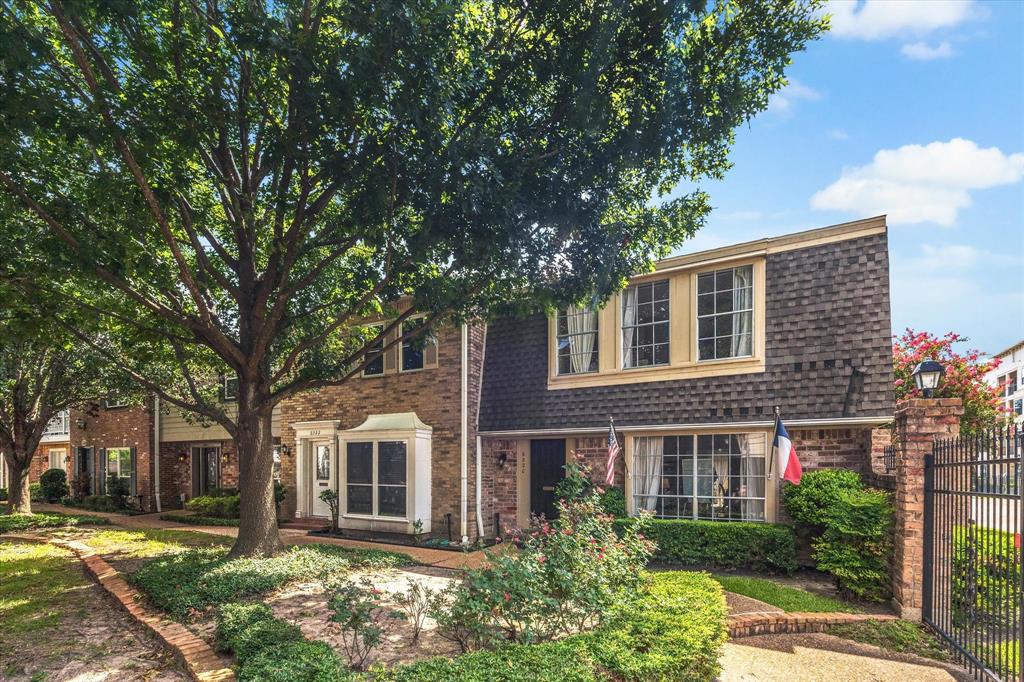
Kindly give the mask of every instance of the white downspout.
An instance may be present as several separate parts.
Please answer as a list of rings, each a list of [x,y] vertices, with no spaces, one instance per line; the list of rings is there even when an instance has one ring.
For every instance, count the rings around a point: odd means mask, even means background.
[[[484,534],[484,525],[482,515],[482,473],[481,469],[482,457],[482,440],[479,434],[479,421],[480,407],[482,400],[482,386],[486,346],[487,324],[484,323],[482,336],[479,375],[476,397],[475,423],[476,443],[476,470],[475,491],[476,513],[478,537],[482,538]]]
[[[464,322],[461,326],[461,366],[460,370],[461,380],[460,400],[461,406],[461,429],[460,447],[461,455],[460,482],[460,533],[462,544],[468,544],[468,526],[467,522],[468,502],[468,383],[468,339],[467,326]]]
[[[154,487],[156,510],[158,513],[162,512],[161,501],[160,476],[160,468],[161,418],[161,409],[159,396],[154,396],[154,452],[152,456],[154,457]]]

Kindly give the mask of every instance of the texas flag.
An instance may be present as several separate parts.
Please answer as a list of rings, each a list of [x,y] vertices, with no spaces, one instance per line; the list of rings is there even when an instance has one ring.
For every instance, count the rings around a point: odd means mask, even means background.
[[[772,456],[778,463],[778,472],[781,478],[794,484],[799,484],[802,476],[802,469],[795,450],[780,417],[776,415],[775,430],[772,448],[773,448]]]

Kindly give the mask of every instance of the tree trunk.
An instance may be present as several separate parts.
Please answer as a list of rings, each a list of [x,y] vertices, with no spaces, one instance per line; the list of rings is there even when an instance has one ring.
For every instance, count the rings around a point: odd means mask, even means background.
[[[279,537],[274,499],[271,409],[258,411],[246,406],[244,398],[240,395],[236,440],[239,474],[240,508],[240,521],[237,539],[229,554],[229,558],[272,556],[284,548]]]
[[[25,459],[4,454],[4,458],[7,464],[10,480],[8,490],[8,512],[32,514],[30,493],[29,472],[30,467]]]

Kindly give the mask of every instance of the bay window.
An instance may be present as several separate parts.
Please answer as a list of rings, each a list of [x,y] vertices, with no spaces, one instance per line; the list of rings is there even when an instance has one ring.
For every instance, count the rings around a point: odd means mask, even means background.
[[[709,360],[751,356],[753,335],[753,269],[751,264],[739,267],[723,269],[697,275],[697,304],[698,360]]]
[[[622,295],[621,327],[622,331],[622,366],[626,369],[669,364],[669,324],[670,318],[669,281],[667,280],[641,283],[626,288]]]
[[[761,433],[646,436],[634,438],[632,476],[634,509],[651,511],[659,518],[765,521],[766,500],[765,435]]]
[[[559,375],[588,373],[598,371],[598,311],[588,307],[569,306],[568,308],[558,311],[556,323],[557,371]]]
[[[402,518],[406,517],[407,471],[407,442],[398,440],[383,440],[379,441],[354,441],[346,443],[346,513],[351,514]]]

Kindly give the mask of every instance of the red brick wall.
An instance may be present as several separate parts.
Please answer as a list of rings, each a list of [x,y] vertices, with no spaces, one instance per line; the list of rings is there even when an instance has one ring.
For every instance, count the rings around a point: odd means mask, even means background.
[[[29,469],[29,477],[30,483],[35,483],[39,482],[41,475],[50,468],[49,463],[49,453],[51,449],[63,449],[65,452],[65,471],[71,472],[71,446],[67,441],[61,442],[41,442],[32,458]]]
[[[160,452],[161,499],[165,508],[181,508],[181,495],[184,494],[186,501],[192,498],[192,484],[191,455],[193,446],[220,446],[220,488],[238,488],[238,463],[237,452],[233,440],[224,441],[180,442],[170,441],[161,443]]]
[[[518,440],[485,438],[482,442],[481,454],[482,484],[482,507],[485,520],[490,520],[485,526],[485,535],[489,536],[494,534],[493,520],[495,512],[500,515],[501,533],[517,525],[518,498],[516,474],[518,463]],[[503,455],[505,459],[504,464],[499,464]]]
[[[853,470],[865,475],[870,472],[873,444],[872,429],[863,427],[850,428],[810,429],[791,429],[790,435],[804,471],[822,468],[839,468]]]
[[[100,449],[120,447],[134,447],[136,451],[136,493],[144,496],[144,509],[150,511],[155,509],[153,490],[153,415],[149,404],[109,409],[99,406],[80,412],[72,411],[70,436],[73,447],[85,446],[94,448],[93,456],[98,458]],[[96,471],[103,471],[103,462],[98,462]],[[78,426],[77,420],[82,420],[84,428]],[[96,481],[92,481],[93,491],[96,492]]]
[[[592,480],[594,484],[604,487],[606,486],[608,444],[606,436],[568,439],[567,446],[570,450],[569,454],[579,463],[584,465],[590,469]],[[623,436],[618,434],[621,452],[615,463],[615,473],[612,486],[624,489],[625,473]]]
[[[460,525],[460,400],[461,336],[459,327],[438,329],[438,366],[415,372],[353,378],[343,385],[302,394],[284,402],[281,407],[282,441],[292,452],[282,459],[282,481],[290,492],[281,512],[287,517],[295,513],[296,462],[294,423],[307,421],[338,420],[342,431],[358,426],[370,415],[413,411],[425,423],[432,427],[432,524],[435,535],[445,533],[444,514],[451,513],[453,537],[458,534]],[[475,538],[475,444],[476,388],[479,384],[475,367],[469,377],[470,396],[468,418],[470,429],[468,436],[467,531],[470,538]],[[470,358],[479,358],[482,351],[482,328],[470,327]],[[471,360],[470,366],[479,365]]]

